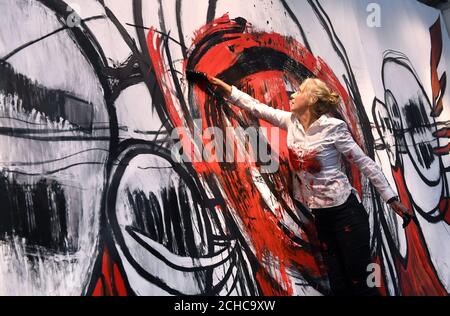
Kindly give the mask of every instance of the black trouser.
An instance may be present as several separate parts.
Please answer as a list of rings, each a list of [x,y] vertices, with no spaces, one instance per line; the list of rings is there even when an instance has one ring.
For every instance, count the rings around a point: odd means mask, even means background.
[[[369,287],[367,280],[373,269],[368,269],[368,265],[372,263],[370,251],[370,233],[368,215],[363,206],[357,199],[357,197],[352,193],[344,204],[330,208],[316,209],[312,209],[315,219],[315,223],[322,253],[323,259],[328,271],[331,289],[334,295],[357,295],[361,296],[374,295],[380,295],[377,287]]]

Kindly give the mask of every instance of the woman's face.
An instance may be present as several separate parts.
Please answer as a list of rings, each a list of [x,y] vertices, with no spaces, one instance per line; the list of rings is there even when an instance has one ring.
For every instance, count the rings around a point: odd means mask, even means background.
[[[290,100],[289,103],[290,105],[290,109],[292,112],[301,113],[305,112],[311,104],[310,95],[309,91],[306,86],[299,85],[299,90],[294,93],[290,96]]]

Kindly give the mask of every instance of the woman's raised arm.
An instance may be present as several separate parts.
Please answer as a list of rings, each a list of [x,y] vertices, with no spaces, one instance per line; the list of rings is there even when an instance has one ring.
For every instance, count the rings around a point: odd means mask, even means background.
[[[217,78],[208,76],[208,79],[211,84],[217,87],[223,92],[225,96],[231,103],[236,105],[243,109],[248,111],[259,118],[269,122],[274,125],[287,130],[292,114],[291,112],[273,108],[263,103],[244,92],[239,90],[234,86],[228,84]]]

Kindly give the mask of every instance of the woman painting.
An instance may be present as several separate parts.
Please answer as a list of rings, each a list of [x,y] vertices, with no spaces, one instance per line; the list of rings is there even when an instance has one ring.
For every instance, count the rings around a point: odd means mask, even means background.
[[[293,190],[295,199],[310,209],[313,215],[323,258],[328,272],[331,289],[334,295],[379,295],[378,288],[368,286],[368,267],[372,262],[370,251],[370,236],[368,215],[356,191],[351,185],[342,164],[342,157],[352,161],[371,182],[377,190],[383,200],[391,206],[394,211],[406,220],[414,216],[400,201],[376,163],[366,155],[352,137],[345,122],[330,115],[340,102],[338,94],[334,92],[321,80],[309,78],[303,81],[299,88],[290,98],[290,111],[275,109],[260,102],[247,94],[217,78],[206,75],[208,82],[223,94],[232,103],[250,112],[257,117],[267,121],[287,131],[287,143],[290,154],[290,162],[293,169]]]

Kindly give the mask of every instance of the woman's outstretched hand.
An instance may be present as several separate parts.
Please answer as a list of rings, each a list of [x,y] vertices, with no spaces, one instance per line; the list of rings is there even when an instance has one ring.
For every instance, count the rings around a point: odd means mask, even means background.
[[[195,83],[207,83],[213,87],[215,88],[213,89],[222,93],[227,97],[231,96],[232,89],[231,85],[230,85],[219,79],[215,77],[211,76],[204,72],[200,72],[192,70],[186,70],[186,76],[187,80],[192,82]]]
[[[404,222],[403,224],[403,228],[405,228],[409,224],[412,219],[416,221],[416,217],[413,211],[409,209],[399,201],[395,201],[389,204],[396,213],[403,218]]]
[[[213,87],[214,89],[213,93],[214,92],[219,92],[226,96],[226,97],[230,97],[231,95],[231,86],[218,78],[209,75],[205,72],[203,72],[192,70],[186,70],[186,79],[191,82],[193,83],[202,84],[206,83]]]
[[[211,85],[217,88],[228,97],[230,96],[232,91],[231,92],[232,88],[230,85],[219,79],[218,78],[207,75],[208,80]]]

